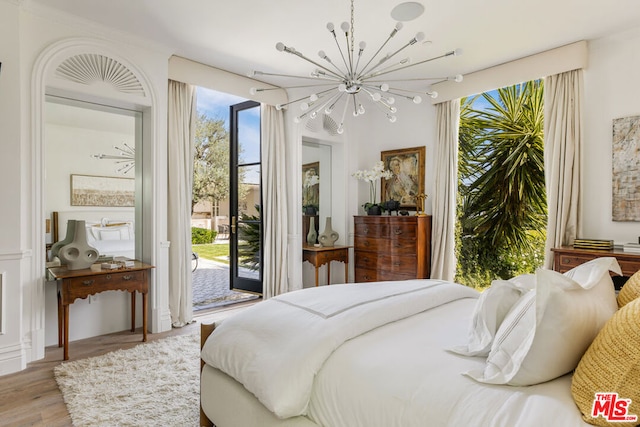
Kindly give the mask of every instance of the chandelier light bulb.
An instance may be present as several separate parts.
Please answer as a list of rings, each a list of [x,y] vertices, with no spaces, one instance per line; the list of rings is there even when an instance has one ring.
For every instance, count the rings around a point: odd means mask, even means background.
[[[358,111],[353,111],[353,113],[352,113],[354,117],[358,117],[359,115]]]
[[[463,81],[463,76],[461,74],[457,74],[454,79],[455,82],[459,82],[458,83]]]
[[[359,44],[359,48],[362,52],[366,47],[366,43],[365,41],[361,41]]]
[[[395,114],[397,112],[397,108],[395,107],[390,107],[390,109],[389,110],[393,113]]]
[[[257,88],[253,87],[251,87],[249,92],[250,92],[251,95],[255,95],[257,92]]]
[[[319,76],[318,70],[315,70],[310,73],[310,75],[311,77],[318,78]]]
[[[412,99],[415,104],[420,104],[422,102],[422,98],[421,97],[416,95]]]
[[[295,116],[297,117],[294,117],[294,122],[297,123],[295,124],[300,123],[301,119],[299,116]]]
[[[348,22],[344,22],[341,24],[341,28],[344,33],[348,33],[350,29],[350,24]]]
[[[285,47],[285,46],[282,42],[278,42],[276,45],[276,49],[281,52],[284,51]]]
[[[376,102],[380,101],[380,100],[382,97],[380,93],[378,93],[376,92],[372,94],[372,100]]]
[[[426,94],[429,95],[432,99],[436,99],[438,97],[438,93],[437,91],[433,91]]]
[[[425,34],[422,32],[418,32],[412,41],[412,44],[419,42],[425,39]]]
[[[276,108],[278,111],[282,110],[283,107],[282,104],[278,104],[277,103]]]
[[[346,90],[346,84],[343,83],[338,86],[339,93],[340,92],[345,92]]]
[[[323,49],[318,52],[318,56],[323,59],[328,59],[326,54]]]
[[[454,50],[453,53],[454,56],[459,56],[463,54],[463,50],[459,48],[458,48]]]
[[[300,104],[300,107],[302,111],[305,111],[309,109],[309,104],[306,102],[304,102]]]
[[[328,31],[333,32],[334,30],[334,24],[330,22],[326,24],[326,29],[327,27]]]
[[[363,114],[365,113],[365,109],[363,105],[361,104],[359,104],[358,111],[358,113],[362,115]]]
[[[248,72],[247,75],[249,77],[254,77],[256,75],[256,71],[254,70],[252,70]]]
[[[387,100],[386,100],[389,105],[391,105],[395,103],[395,98],[393,97],[388,97]]]
[[[317,112],[315,111],[311,113],[310,116],[311,119],[315,119],[317,116]]]
[[[397,117],[393,115],[388,114],[387,117],[391,123],[395,123],[397,119]]]
[[[344,131],[343,125],[342,124],[338,127],[337,132],[338,134],[342,135]]]
[[[334,110],[330,107],[328,107],[325,109],[325,113],[328,115],[330,115],[333,111]]]
[[[382,85],[381,83],[380,89],[381,91],[386,92],[389,90],[389,85],[387,83],[383,83]]]
[[[315,94],[311,94],[309,98],[311,102],[314,102],[318,100],[318,95],[314,93]]]

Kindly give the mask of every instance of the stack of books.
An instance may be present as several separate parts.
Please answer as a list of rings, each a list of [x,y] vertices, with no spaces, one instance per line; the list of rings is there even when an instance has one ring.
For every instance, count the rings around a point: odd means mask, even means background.
[[[614,246],[613,240],[586,239],[575,239],[573,247],[577,249],[584,249],[607,250],[612,250]]]
[[[640,255],[640,243],[625,243],[624,245],[623,243],[623,248],[624,252],[637,253],[639,253]]]

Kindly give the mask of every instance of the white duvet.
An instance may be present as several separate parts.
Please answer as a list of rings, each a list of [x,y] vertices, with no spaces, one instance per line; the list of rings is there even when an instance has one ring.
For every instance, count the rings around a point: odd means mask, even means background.
[[[263,302],[226,320],[216,328],[203,347],[202,358],[207,364],[224,372],[235,379],[258,398],[261,403],[280,418],[307,414],[316,375],[334,352],[352,339],[380,327],[459,299],[479,297],[476,291],[456,284],[435,280],[409,280],[409,281],[335,285],[292,292]]]

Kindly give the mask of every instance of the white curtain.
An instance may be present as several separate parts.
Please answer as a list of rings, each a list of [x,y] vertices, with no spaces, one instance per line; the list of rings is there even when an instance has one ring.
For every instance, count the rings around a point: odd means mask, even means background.
[[[545,268],[552,268],[553,262],[552,248],[573,243],[581,226],[580,202],[582,133],[581,108],[583,93],[583,71],[578,69],[545,78],[544,147],[545,174],[548,209],[547,237],[545,251]]]
[[[173,327],[181,327],[193,321],[192,294],[191,247],[191,211],[195,123],[196,119],[196,87],[169,79],[168,96],[168,237],[170,242],[169,255],[169,307]]]
[[[432,253],[431,278],[453,281],[456,267],[455,246],[456,204],[458,179],[458,135],[460,119],[460,100],[457,99],[436,104],[437,134],[436,140],[434,177],[432,228]]]
[[[263,258],[263,298],[267,299],[288,291],[288,244],[287,240],[288,232],[287,201],[285,143],[284,120],[282,111],[278,111],[275,107],[262,104],[261,112],[262,152],[262,190],[263,194],[262,213],[264,229]]]

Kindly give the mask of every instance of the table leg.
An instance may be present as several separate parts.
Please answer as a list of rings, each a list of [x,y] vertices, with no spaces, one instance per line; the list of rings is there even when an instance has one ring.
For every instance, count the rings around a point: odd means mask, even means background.
[[[330,269],[331,261],[328,261],[327,264],[327,285],[330,285],[331,283],[331,276]]]
[[[136,291],[132,291],[131,294],[131,332],[135,332],[135,328],[136,308]]]
[[[68,349],[69,345],[69,304],[65,304],[63,307],[63,313],[64,311],[63,317],[64,341],[63,356],[63,360],[69,360],[69,354]]]
[[[148,305],[147,299],[148,293],[144,292],[146,293],[142,293],[142,304],[143,326],[143,342],[147,342],[147,303]]]
[[[62,347],[63,345],[63,311],[61,294],[58,290],[57,296],[57,300],[58,308],[57,312],[58,318],[58,347]]]
[[[315,284],[316,288],[318,286],[319,278],[319,268],[316,264],[315,269]]]
[[[349,270],[348,265],[348,261],[346,261],[345,264],[345,279],[344,283],[348,283],[348,272]]]

